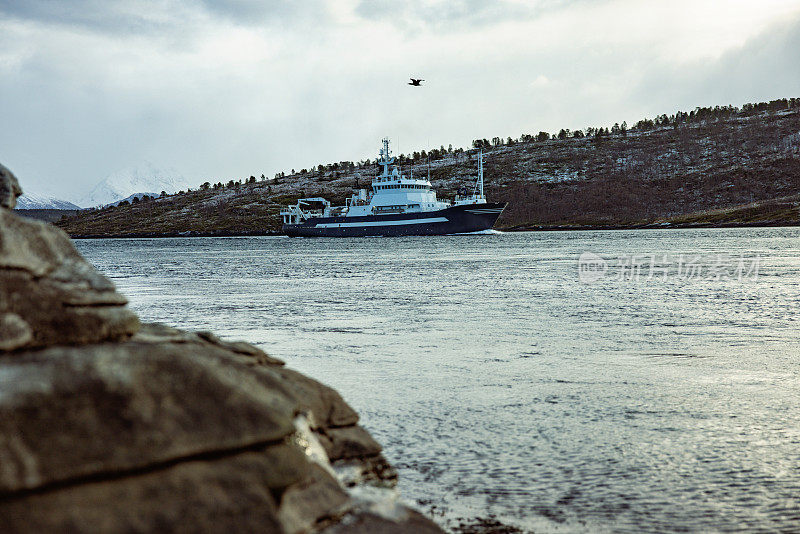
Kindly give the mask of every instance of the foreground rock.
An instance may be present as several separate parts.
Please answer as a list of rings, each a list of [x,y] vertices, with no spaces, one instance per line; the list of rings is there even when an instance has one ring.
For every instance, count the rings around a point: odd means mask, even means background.
[[[0,265],[0,350],[7,351],[58,344],[77,344],[126,338],[136,332],[139,325],[137,317],[125,307],[126,299],[116,292],[111,282],[99,273],[81,257],[65,233],[43,222],[20,218],[11,211],[21,191],[16,179],[5,167],[0,167]]]
[[[16,199],[23,193],[17,179],[7,168],[0,164],[0,207],[11,210],[16,207]]]
[[[432,522],[396,502],[396,474],[381,455],[381,446],[359,425],[358,416],[335,391],[290,369],[250,344],[223,342],[211,333],[187,333],[163,325],[141,324],[109,281],[85,262],[62,232],[44,224],[20,219],[9,211],[20,188],[4,168],[0,180],[0,326],[0,532],[60,532],[251,531],[285,533],[316,532],[441,532]]]

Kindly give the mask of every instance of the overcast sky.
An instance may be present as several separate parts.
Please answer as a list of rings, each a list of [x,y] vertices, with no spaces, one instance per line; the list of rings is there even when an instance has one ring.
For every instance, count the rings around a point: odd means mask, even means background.
[[[472,139],[608,125],[706,105],[738,104],[800,95],[800,0],[413,0],[408,2],[384,0],[222,0],[0,0],[0,159],[30,190],[67,198],[77,197],[110,173],[147,159],[158,167],[175,167],[195,183],[267,174],[329,162],[375,157],[382,136],[390,136],[396,153],[443,145],[468,146]],[[427,80],[421,89],[405,85],[411,75]]]

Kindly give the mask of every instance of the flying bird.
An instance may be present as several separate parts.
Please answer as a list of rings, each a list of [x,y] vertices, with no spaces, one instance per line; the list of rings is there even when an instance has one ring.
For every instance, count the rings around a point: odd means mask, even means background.
[[[410,78],[411,81],[407,84],[413,86],[421,86],[421,82],[426,81],[423,79],[418,79]]]

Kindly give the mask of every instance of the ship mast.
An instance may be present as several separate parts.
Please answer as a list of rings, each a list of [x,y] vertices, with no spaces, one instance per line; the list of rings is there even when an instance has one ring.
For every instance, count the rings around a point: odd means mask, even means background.
[[[430,155],[431,154],[427,153],[427,180],[430,181]]]
[[[390,158],[389,142],[389,138],[383,138],[383,146],[380,152],[381,160],[378,162],[383,168],[381,176],[384,177],[389,177],[389,168],[394,162],[394,158]]]
[[[473,194],[475,194],[475,190],[476,188],[480,199],[484,197],[484,172],[483,167],[484,159],[483,150],[481,149],[479,153],[479,170],[478,179],[473,191]]]

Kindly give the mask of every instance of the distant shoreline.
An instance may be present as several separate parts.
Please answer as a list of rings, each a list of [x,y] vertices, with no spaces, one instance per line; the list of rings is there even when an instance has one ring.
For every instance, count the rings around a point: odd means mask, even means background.
[[[286,235],[278,232],[261,231],[245,232],[193,232],[180,232],[158,233],[153,232],[137,233],[115,234],[110,235],[96,234],[69,235],[71,239],[134,239],[157,238],[205,237],[274,237]]]
[[[714,228],[759,228],[796,227],[800,226],[800,221],[768,221],[766,222],[720,223],[660,223],[621,225],[523,225],[507,228],[495,228],[497,231],[510,233],[523,232],[570,231],[609,231],[632,230],[687,229]],[[107,235],[99,234],[69,235],[73,239],[139,239],[162,238],[203,237],[275,237],[286,236],[281,232],[258,231],[251,232],[189,232],[167,233],[136,233]]]
[[[625,225],[621,224],[597,225],[522,225],[498,230],[505,232],[538,231],[589,231],[612,230],[630,230],[685,229],[710,228],[752,228],[775,227],[795,227],[800,226],[800,221],[761,221],[757,222],[699,223],[641,223]]]

